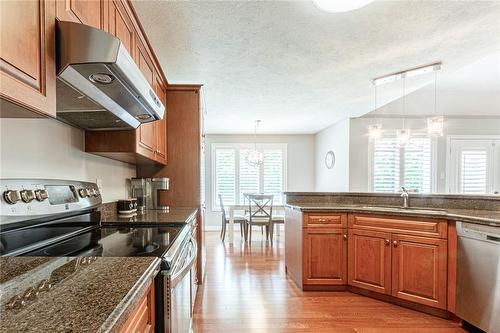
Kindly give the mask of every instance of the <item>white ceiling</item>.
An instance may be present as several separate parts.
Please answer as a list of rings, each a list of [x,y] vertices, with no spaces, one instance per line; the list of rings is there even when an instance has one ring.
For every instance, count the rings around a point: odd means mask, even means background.
[[[206,125],[207,133],[252,133],[254,119],[262,119],[261,133],[314,133],[348,116],[363,115],[374,108],[374,94],[370,79],[386,74],[437,61],[443,61],[443,75],[475,61],[486,55],[500,50],[500,1],[377,1],[361,9],[345,13],[325,13],[308,1],[202,1],[190,2],[134,0],[134,5],[170,83],[201,83],[205,85],[204,97],[207,110]],[[385,85],[378,95],[379,106],[401,97],[401,82]],[[413,91],[434,80],[432,74],[406,80],[407,93]]]
[[[440,114],[450,117],[500,117],[500,52],[496,52],[446,75],[442,76],[439,71],[437,75],[436,96],[436,109],[434,96],[435,87],[433,82],[418,90],[406,95],[406,108],[403,112],[402,98],[393,101],[363,116],[366,117],[378,117],[382,115],[399,116],[424,117],[435,114]],[[384,89],[383,85],[378,89]]]

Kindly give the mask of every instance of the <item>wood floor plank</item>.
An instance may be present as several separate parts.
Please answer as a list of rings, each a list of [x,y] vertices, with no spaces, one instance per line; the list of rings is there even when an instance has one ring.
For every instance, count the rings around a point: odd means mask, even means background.
[[[199,287],[193,322],[194,333],[346,333],[466,333],[457,323],[366,297],[347,292],[303,292],[286,276],[284,264],[284,248],[283,237],[271,246],[261,237],[260,233],[254,232],[252,246],[240,242],[237,235],[234,247],[221,242],[217,232],[206,232],[207,257],[206,275],[203,287]]]

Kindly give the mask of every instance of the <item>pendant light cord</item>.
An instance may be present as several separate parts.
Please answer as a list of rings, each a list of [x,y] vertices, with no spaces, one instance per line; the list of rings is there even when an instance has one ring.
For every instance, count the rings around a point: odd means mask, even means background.
[[[433,73],[435,73],[434,96],[434,114],[437,115],[437,71]]]
[[[406,128],[406,105],[405,84],[406,76],[403,76],[402,82],[403,90],[403,128]]]

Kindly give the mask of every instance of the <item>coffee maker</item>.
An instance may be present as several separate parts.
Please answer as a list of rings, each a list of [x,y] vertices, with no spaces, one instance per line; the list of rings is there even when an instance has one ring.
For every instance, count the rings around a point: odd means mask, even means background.
[[[168,210],[168,206],[162,205],[160,203],[162,196],[169,188],[169,178],[160,177],[158,178],[134,178],[130,179],[130,188],[131,196],[137,199],[138,210],[142,210],[146,209],[151,210]]]

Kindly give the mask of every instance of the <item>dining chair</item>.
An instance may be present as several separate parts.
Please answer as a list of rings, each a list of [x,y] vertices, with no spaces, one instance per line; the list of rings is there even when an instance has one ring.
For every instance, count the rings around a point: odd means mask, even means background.
[[[273,224],[272,215],[273,205],[273,201],[274,195],[252,194],[247,196],[249,203],[249,207],[248,211],[249,213],[245,216],[247,225],[245,230],[250,244],[252,240],[252,226],[265,226],[266,230],[266,240],[270,240],[272,246],[273,242]]]
[[[220,237],[222,238],[222,242],[223,240],[224,242],[226,233],[227,227],[228,222],[229,224],[229,218],[227,217],[223,201],[222,195],[218,193],[219,202],[220,208],[221,206],[222,218],[222,225]],[[233,220],[235,224],[237,224],[236,223],[240,225],[240,233],[242,238],[246,235],[246,231],[244,230],[246,227],[246,220],[244,216],[242,216],[234,215],[234,219]]]

